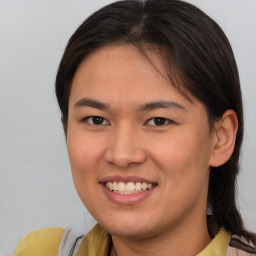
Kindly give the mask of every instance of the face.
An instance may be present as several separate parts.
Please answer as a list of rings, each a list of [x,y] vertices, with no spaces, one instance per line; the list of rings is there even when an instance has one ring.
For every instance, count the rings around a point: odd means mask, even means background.
[[[72,85],[69,103],[69,111],[67,135],[67,143],[74,182],[78,193],[83,203],[99,223],[109,232],[113,235],[125,237],[138,237],[145,238],[194,224],[205,219],[206,213],[209,170],[209,164],[213,147],[213,136],[211,132],[205,107],[190,94],[192,101],[188,100],[181,95],[160,72],[156,70],[136,48],[128,45],[122,46],[110,46],[99,49],[84,60],[80,65],[75,75]],[[157,57],[153,52],[148,53],[160,71],[164,72]]]

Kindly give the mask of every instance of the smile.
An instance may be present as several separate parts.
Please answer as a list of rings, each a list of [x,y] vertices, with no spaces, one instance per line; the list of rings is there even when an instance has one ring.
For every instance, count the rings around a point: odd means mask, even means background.
[[[149,190],[156,186],[156,184],[143,182],[128,182],[128,183],[113,181],[115,182],[108,182],[104,183],[105,187],[114,192],[118,194],[133,194],[140,193],[144,191]]]

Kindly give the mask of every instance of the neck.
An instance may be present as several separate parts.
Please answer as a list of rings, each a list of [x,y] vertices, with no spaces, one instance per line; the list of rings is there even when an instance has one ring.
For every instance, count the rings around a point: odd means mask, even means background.
[[[182,256],[184,255],[189,256],[193,256],[199,253],[210,243],[211,239],[208,233],[206,219],[203,223],[196,225],[195,224],[188,226],[188,225],[183,228],[175,228],[171,229],[168,233],[160,234],[150,237],[140,239],[128,238],[124,237],[112,236],[113,245],[110,256],[129,256],[134,255],[138,256],[155,255],[167,256],[171,255]]]

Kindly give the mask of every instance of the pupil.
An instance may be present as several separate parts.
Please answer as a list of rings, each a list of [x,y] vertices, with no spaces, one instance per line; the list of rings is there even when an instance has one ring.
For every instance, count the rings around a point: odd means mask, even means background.
[[[94,118],[93,116],[93,122],[95,125],[99,125],[103,123],[103,118],[95,116]]]
[[[154,123],[157,125],[161,125],[165,124],[165,119],[163,118],[155,118]]]

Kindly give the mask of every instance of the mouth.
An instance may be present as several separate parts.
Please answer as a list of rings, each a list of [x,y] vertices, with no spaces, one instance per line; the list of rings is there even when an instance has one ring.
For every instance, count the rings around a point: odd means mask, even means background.
[[[157,191],[158,184],[157,182],[140,177],[136,176],[109,176],[99,180],[99,184],[101,185],[104,195],[113,202],[119,205],[136,205],[150,197],[151,199],[152,195],[159,195],[155,192]]]
[[[104,185],[105,187],[115,193],[120,194],[135,194],[140,193],[145,191],[150,190],[156,186],[158,185],[155,183],[137,182],[126,182],[128,183],[123,182],[119,181],[121,182],[116,181],[112,182],[108,181],[110,182],[105,182]]]

